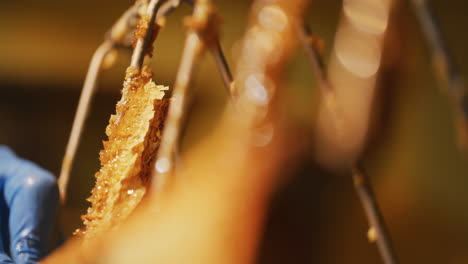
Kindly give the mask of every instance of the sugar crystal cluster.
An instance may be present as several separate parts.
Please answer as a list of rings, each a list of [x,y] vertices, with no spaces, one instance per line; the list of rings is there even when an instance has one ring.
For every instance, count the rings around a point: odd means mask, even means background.
[[[146,66],[140,71],[131,67],[127,69],[121,98],[116,107],[116,114],[111,116],[106,131],[109,140],[103,142],[104,148],[100,153],[101,169],[96,174],[96,183],[91,196],[87,200],[91,202],[91,206],[82,218],[86,230],[79,230],[75,233],[84,235],[86,238],[90,238],[115,227],[129,216],[141,201],[146,192],[149,181],[150,169],[154,163],[155,156],[159,145],[165,115],[168,105],[168,100],[162,99],[168,87],[154,85],[151,70]]]

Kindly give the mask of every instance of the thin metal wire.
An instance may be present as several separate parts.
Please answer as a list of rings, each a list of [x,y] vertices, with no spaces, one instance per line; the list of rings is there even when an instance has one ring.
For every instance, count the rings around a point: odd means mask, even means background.
[[[215,46],[210,48],[211,53],[215,60],[216,65],[220,73],[226,90],[229,96],[232,97],[234,94],[232,90],[233,77],[230,69],[224,54],[220,43],[218,39]]]
[[[429,45],[432,56],[434,71],[437,77],[445,88],[446,93],[447,92],[454,107],[455,114],[461,123],[461,127],[460,142],[462,147],[468,147],[468,96],[465,85],[464,80],[458,65],[453,58],[442,34],[437,20],[429,4],[426,0],[411,0],[412,5],[425,37]]]
[[[394,264],[398,263],[395,250],[392,245],[391,239],[387,229],[386,225],[375,196],[367,174],[361,164],[357,163],[351,170],[355,189],[370,225],[369,234],[368,238],[372,242],[376,242],[378,248],[384,263],[389,264]],[[373,234],[377,235],[375,238]]]
[[[105,57],[114,47],[113,43],[110,41],[106,41],[101,44],[94,54],[89,67],[79,101],[77,109],[73,123],[71,132],[63,160],[58,182],[60,197],[63,204],[66,200],[67,188],[69,182],[70,174],[75,156],[89,108],[89,105],[92,98],[92,95],[95,89],[102,64]]]
[[[459,94],[464,92],[459,89],[463,89],[462,78],[459,68],[448,48],[445,40],[442,35],[439,24],[435,17],[431,8],[426,0],[411,0],[412,5],[425,37],[430,47],[434,62],[435,72],[438,76],[451,91],[448,91]]]
[[[397,255],[392,245],[390,234],[388,233],[384,219],[381,213],[376,199],[367,175],[358,161],[351,168],[351,173],[353,178],[355,190],[358,195],[367,217],[370,227],[369,231],[375,231],[376,236],[375,239],[382,259],[385,264],[394,264],[398,263],[397,259]],[[332,85],[329,81],[326,70],[323,58],[311,40],[315,38],[308,27],[298,22],[297,27],[297,32],[303,48],[305,50],[313,71],[318,80],[319,87],[324,98],[327,95],[333,95],[335,92]],[[340,115],[339,112],[334,115]]]
[[[193,10],[192,22],[194,22],[203,28],[209,28],[207,33],[198,32],[195,28],[190,28],[185,43],[181,62],[176,79],[172,97],[173,99],[169,107],[164,129],[154,168],[152,172],[152,177],[153,181],[152,188],[153,192],[158,192],[164,189],[172,174],[175,167],[176,154],[178,151],[178,142],[180,139],[181,127],[186,114],[187,95],[192,75],[197,62],[205,48],[209,49],[216,62],[216,65],[222,77],[224,85],[228,91],[228,95],[232,95],[230,90],[233,80],[232,74],[223,52],[218,38],[215,39],[214,45],[210,45],[203,36],[203,34],[211,34],[217,36],[218,34],[210,23],[216,14],[212,12],[211,1],[204,0],[198,1],[196,3],[186,0],[185,2],[191,6]]]
[[[88,70],[83,86],[69,138],[62,163],[61,171],[58,179],[58,183],[61,202],[63,205],[66,201],[67,193],[67,189],[70,179],[70,175],[71,171],[79,144],[83,129],[89,110],[89,106],[96,88],[101,68],[104,60],[109,52],[118,46],[126,46],[123,40],[125,35],[129,32],[132,26],[130,22],[137,14],[137,9],[141,2],[137,2],[132,7],[125,11],[112,27],[107,34],[106,40],[99,46],[93,55]]]
[[[187,94],[194,69],[198,60],[202,54],[204,47],[203,43],[197,32],[194,28],[190,28],[185,41],[184,48],[173,91],[172,100],[168,112],[165,123],[161,140],[154,167],[151,172],[152,184],[151,191],[156,194],[164,191],[171,178],[175,165],[175,154],[178,148],[178,143],[181,131],[181,125],[186,114]],[[208,0],[197,1],[193,9],[193,14],[192,19],[202,21],[207,21],[208,9],[203,6],[209,4]]]
[[[211,54],[214,58],[217,68],[221,75],[225,88],[231,98],[234,94],[232,90],[233,78],[230,68],[223,51],[219,38],[216,38],[214,45],[209,45],[205,42],[209,49]],[[181,0],[194,8],[194,0]]]
[[[321,55],[319,50],[317,50],[317,46],[313,44],[314,38],[310,27],[306,24],[297,23],[296,28],[299,38],[299,39],[306,54],[310,64],[315,74],[319,81],[319,87],[323,93],[326,93],[332,90],[331,89],[328,79],[324,61]]]
[[[146,11],[146,15],[148,19],[147,24],[148,22],[147,29],[144,35],[137,39],[135,47],[132,55],[131,62],[130,66],[138,70],[142,69],[144,59],[147,49],[151,44],[152,36],[154,29],[156,18],[158,11],[161,6],[161,4],[165,2],[165,0],[151,0],[149,3]]]

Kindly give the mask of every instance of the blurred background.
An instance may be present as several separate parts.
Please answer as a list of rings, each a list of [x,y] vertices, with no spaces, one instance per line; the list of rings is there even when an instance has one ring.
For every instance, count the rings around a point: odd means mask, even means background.
[[[451,108],[433,73],[428,49],[412,10],[406,1],[400,1],[393,11],[382,69],[376,119],[364,157],[364,164],[372,178],[373,184],[397,251],[402,263],[468,263],[468,154],[457,147],[456,130]],[[91,56],[109,27],[133,1],[85,0],[71,2],[51,0],[21,0],[0,2],[0,92],[0,144],[8,145],[21,156],[31,160],[58,175],[82,85]],[[380,263],[376,246],[366,242],[367,223],[349,177],[333,175],[322,170],[306,152],[273,197],[259,256],[258,263]],[[68,202],[60,216],[65,232],[69,234],[81,225],[80,217],[88,206],[86,200],[94,183],[94,174],[99,168],[98,154],[105,136],[104,130],[118,100],[125,69],[129,62],[130,51],[120,51],[117,65],[103,72],[72,172]],[[193,84],[196,91],[183,141],[183,149],[188,149],[214,127],[222,112],[227,99],[221,79],[210,56],[204,56]],[[304,53],[298,49],[285,74],[288,85],[283,89],[287,106],[284,110],[295,130],[304,135],[312,134],[320,95]],[[185,35],[181,19],[190,13],[189,7],[183,6],[170,16],[155,45],[154,57],[151,61],[155,83],[173,86]],[[463,32],[468,23],[468,2],[461,0],[431,0],[432,4],[448,44],[464,76],[468,76],[468,36]],[[223,18],[221,42],[232,68],[239,49],[238,41],[244,32],[250,1],[217,0],[216,4]],[[336,0],[314,0],[310,6],[307,21],[317,35],[325,40],[325,57],[329,57],[343,2]]]

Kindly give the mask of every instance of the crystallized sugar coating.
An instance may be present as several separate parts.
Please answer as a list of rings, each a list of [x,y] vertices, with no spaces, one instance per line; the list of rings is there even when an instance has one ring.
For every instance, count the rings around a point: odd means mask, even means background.
[[[168,106],[168,100],[162,99],[168,87],[155,85],[151,80],[152,76],[151,70],[145,66],[141,72],[131,67],[127,68],[121,99],[116,105],[116,114],[111,116],[106,131],[109,140],[103,142],[104,148],[100,153],[101,169],[96,174],[96,184],[87,200],[91,202],[91,206],[82,218],[86,230],[77,230],[74,234],[82,234],[86,238],[90,238],[115,227],[127,218],[143,198],[150,180],[149,175],[160,141],[165,114]]]

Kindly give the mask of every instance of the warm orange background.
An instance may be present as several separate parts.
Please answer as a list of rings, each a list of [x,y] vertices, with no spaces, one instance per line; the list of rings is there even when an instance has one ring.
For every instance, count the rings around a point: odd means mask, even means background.
[[[402,263],[468,263],[468,155],[457,148],[452,114],[446,97],[440,90],[431,68],[429,53],[408,3],[402,3],[395,11],[392,30],[393,37],[387,49],[392,62],[385,65],[382,89],[383,115],[379,117],[373,139],[365,155],[365,164],[372,177],[376,192]],[[70,2],[46,0],[42,1],[3,1],[0,6],[0,143],[10,146],[21,155],[58,174],[83,79],[91,56],[109,26],[133,1],[86,0]],[[305,156],[301,166],[294,172],[296,176],[282,186],[273,200],[259,263],[378,263],[379,259],[376,249],[365,240],[367,224],[353,189],[351,179],[321,172],[310,158]],[[98,154],[104,135],[104,129],[117,101],[125,67],[129,61],[129,52],[121,51],[118,62],[111,70],[104,71],[77,156],[69,192],[70,199],[62,216],[65,230],[69,232],[80,225],[79,216],[86,208],[85,200],[94,182],[94,174],[98,169]],[[184,139],[184,150],[203,137],[216,123],[226,101],[225,92],[211,57],[205,56],[194,83],[197,92]],[[285,75],[290,84],[287,88],[288,114],[303,134],[311,132],[319,95],[308,63],[302,52],[298,52]],[[184,36],[181,18],[189,13],[189,8],[183,7],[171,15],[155,46],[155,56],[151,63],[157,83],[172,86],[179,60]],[[465,76],[468,76],[468,39],[466,35],[468,2],[461,0],[432,0],[433,4],[450,47]],[[222,44],[232,67],[237,53],[235,42],[243,35],[249,1],[217,0],[217,4],[223,17]],[[326,41],[326,54],[330,54],[330,49],[340,12],[341,1],[315,0],[311,7],[308,21],[316,33]]]

